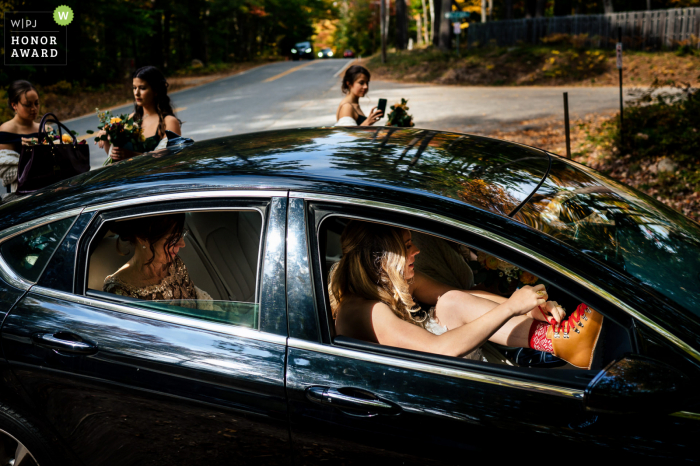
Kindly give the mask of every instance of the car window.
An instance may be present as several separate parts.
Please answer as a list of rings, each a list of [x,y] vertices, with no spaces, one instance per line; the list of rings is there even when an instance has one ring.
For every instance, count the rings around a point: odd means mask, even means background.
[[[25,279],[34,282],[38,280],[44,268],[74,221],[75,216],[34,228],[11,238],[0,245],[0,254],[12,270]]]
[[[129,306],[251,328],[257,328],[259,319],[259,296],[258,289],[263,218],[259,210],[234,210],[230,211],[195,211],[139,217],[133,217],[105,222],[92,243],[87,278],[87,289],[102,292],[100,296],[126,300]]]
[[[498,257],[470,246],[411,229],[412,244],[421,251],[415,257],[415,271],[451,288],[478,293],[484,292],[496,297],[508,298],[519,288],[526,285],[544,284],[549,294],[549,300],[555,301],[570,312],[576,310],[581,303],[562,289],[557,288],[526,269],[515,266],[503,257]],[[576,367],[554,357],[545,357],[543,353],[533,350],[521,351],[517,348],[487,341],[480,349],[463,357],[475,361],[512,367],[576,369]],[[341,235],[351,219],[335,216],[330,216],[321,223],[319,233],[319,249],[322,259],[321,265],[327,304],[331,302],[330,278],[334,265],[342,259]],[[602,338],[606,339],[596,350],[592,369],[600,369],[614,358],[631,349],[629,339],[623,328],[612,322],[607,322]],[[440,334],[447,330],[441,323],[433,320],[435,302],[421,302],[413,296],[427,320],[421,325],[432,334]],[[335,323],[331,314],[328,319],[333,331]]]
[[[538,191],[515,217],[526,224],[545,232],[603,262],[624,274],[637,279],[642,288],[649,288],[664,295],[695,316],[700,316],[700,293],[696,292],[700,281],[700,226],[659,202],[618,183],[560,160],[554,160],[550,174]]]

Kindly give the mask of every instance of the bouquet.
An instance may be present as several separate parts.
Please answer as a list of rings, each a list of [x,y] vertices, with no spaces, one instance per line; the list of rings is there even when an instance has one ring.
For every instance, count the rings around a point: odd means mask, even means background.
[[[495,257],[479,251],[477,256],[477,260],[468,262],[474,273],[474,281],[476,285],[482,285],[483,289],[492,290],[498,294],[505,295],[510,295],[518,287],[526,285],[535,285],[540,282],[539,278],[509,263]]]
[[[138,152],[142,149],[142,144],[145,140],[140,122],[126,115],[112,116],[110,111],[101,112],[97,108],[96,111],[101,125],[97,128],[105,133],[95,138],[95,142],[102,141],[109,142],[114,146]],[[108,157],[104,165],[112,164],[111,157]],[[88,134],[93,134],[93,131],[87,131]]]
[[[400,104],[395,104],[390,107],[391,111],[388,116],[387,126],[406,127],[414,127],[413,117],[406,112],[410,109],[407,106],[407,100],[402,98]]]

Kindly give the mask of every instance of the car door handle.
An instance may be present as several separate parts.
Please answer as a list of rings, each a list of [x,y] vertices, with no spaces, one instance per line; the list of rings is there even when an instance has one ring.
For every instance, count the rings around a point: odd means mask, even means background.
[[[371,393],[365,390],[353,388],[345,388],[335,389],[327,387],[315,386],[306,388],[306,396],[310,401],[324,405],[334,407],[349,414],[353,414],[371,416],[378,414],[396,414],[400,412],[400,407],[382,400]]]
[[[62,352],[81,354],[86,355],[91,354],[95,354],[98,350],[97,346],[86,341],[80,337],[70,333],[64,332],[59,332],[54,334],[48,333],[39,333],[32,335],[32,341],[38,346],[47,348]]]

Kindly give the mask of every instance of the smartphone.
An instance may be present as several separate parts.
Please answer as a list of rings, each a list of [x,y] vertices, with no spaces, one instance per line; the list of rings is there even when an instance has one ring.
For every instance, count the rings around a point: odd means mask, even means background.
[[[381,111],[383,116],[387,116],[385,114],[387,102],[387,99],[379,99],[379,101],[377,107],[378,110]]]

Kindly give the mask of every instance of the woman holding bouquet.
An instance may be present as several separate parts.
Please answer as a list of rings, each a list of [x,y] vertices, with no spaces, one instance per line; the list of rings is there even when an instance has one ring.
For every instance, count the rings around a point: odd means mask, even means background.
[[[162,148],[167,144],[168,132],[174,135],[181,135],[181,121],[175,117],[169,96],[167,94],[168,83],[163,75],[155,66],[145,66],[135,71],[132,76],[135,110],[130,116],[135,121],[140,121],[141,128],[145,139],[137,150],[131,150],[121,147],[112,146],[109,141],[99,141],[98,145],[108,153],[113,161],[125,160],[140,154]],[[104,130],[97,135],[104,134]]]
[[[36,121],[40,107],[38,92],[30,82],[22,80],[12,82],[7,91],[9,107],[14,111],[14,117],[0,126],[0,177],[3,185],[13,192],[17,190],[17,170],[22,144],[26,144],[33,138],[38,138],[39,125]]]
[[[372,125],[382,118],[383,113],[375,107],[371,110],[369,117],[366,116],[360,107],[359,102],[360,97],[364,97],[368,93],[370,77],[369,71],[363,67],[358,65],[354,65],[348,68],[343,78],[341,90],[346,95],[341,102],[338,108],[336,116],[337,121],[335,126],[368,126]]]

